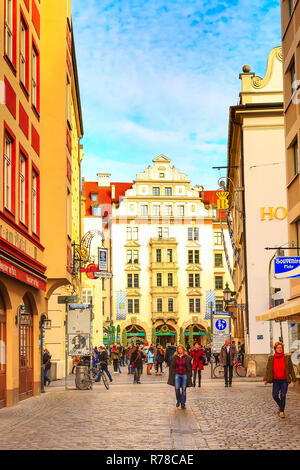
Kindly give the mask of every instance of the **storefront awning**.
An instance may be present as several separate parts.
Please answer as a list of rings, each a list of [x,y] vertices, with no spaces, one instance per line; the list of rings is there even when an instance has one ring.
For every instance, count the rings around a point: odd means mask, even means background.
[[[266,321],[270,320],[285,321],[287,320],[300,321],[300,298],[294,300],[290,300],[283,303],[267,311],[260,314],[261,315],[256,315],[256,321]]]

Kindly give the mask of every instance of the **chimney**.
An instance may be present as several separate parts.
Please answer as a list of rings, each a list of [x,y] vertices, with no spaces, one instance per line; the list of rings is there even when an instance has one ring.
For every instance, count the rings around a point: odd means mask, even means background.
[[[98,180],[98,187],[110,187],[110,180],[111,174],[105,173],[99,173],[97,174]]]
[[[115,200],[116,194],[116,189],[115,184],[112,184],[111,187],[111,199],[114,200]]]

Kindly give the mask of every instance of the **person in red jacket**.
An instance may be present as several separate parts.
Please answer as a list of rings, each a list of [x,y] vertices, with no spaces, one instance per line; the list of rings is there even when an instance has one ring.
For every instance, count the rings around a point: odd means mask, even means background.
[[[193,360],[192,362],[193,378],[193,384],[194,388],[196,385],[196,380],[197,370],[198,372],[198,386],[201,387],[201,372],[204,368],[203,363],[204,365],[205,357],[205,353],[201,345],[197,342],[195,342],[194,347],[191,349],[190,354]]]

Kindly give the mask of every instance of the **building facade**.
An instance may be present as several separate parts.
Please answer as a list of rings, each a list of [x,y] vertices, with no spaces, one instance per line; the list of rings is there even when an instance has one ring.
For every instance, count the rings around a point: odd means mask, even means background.
[[[172,166],[170,159],[162,155],[153,160],[154,165],[138,175],[134,181],[126,186],[116,183],[110,183],[108,175],[98,173],[98,188],[107,183],[107,201],[97,191],[99,199],[97,205],[103,206],[98,214],[106,217],[107,225],[104,229],[110,248],[111,271],[114,276],[109,284],[110,292],[106,294],[110,308],[108,319],[110,325],[114,325],[123,343],[139,338],[143,342],[158,341],[165,346],[167,342],[186,342],[191,335],[204,343],[211,321],[206,317],[206,291],[216,291],[217,309],[223,311],[223,290],[227,281],[232,288],[230,277],[225,261],[221,227],[218,215],[211,200],[212,195],[204,192],[202,187],[191,188],[188,177]],[[95,210],[95,206],[91,205],[93,194],[92,183],[85,183],[86,211]],[[126,312],[120,312],[120,298],[126,298]],[[227,230],[224,223],[224,231],[228,247],[230,243]]]
[[[44,297],[46,288],[43,230],[41,226],[40,191],[43,179],[41,164],[40,136],[41,132],[40,113],[40,59],[42,55],[40,36],[40,25],[41,7],[39,1],[9,0],[0,0],[0,36],[5,40],[0,42],[0,81],[1,93],[0,116],[0,146],[1,150],[0,195],[0,384],[0,407],[11,406],[23,399],[40,393],[40,351],[39,346],[40,316],[47,308]]]
[[[52,355],[52,378],[62,378],[65,374],[65,306],[58,303],[58,295],[78,295],[79,301],[82,297],[80,272],[72,272],[74,244],[80,245],[81,236],[81,174],[82,146],[80,142],[83,136],[83,127],[80,96],[71,13],[71,1],[45,0],[42,5],[43,17],[43,33],[42,46],[48,53],[41,62],[42,76],[48,78],[42,81],[42,104],[44,112],[42,124],[43,170],[47,176],[42,189],[42,205],[47,208],[47,216],[43,220],[46,248],[44,253],[48,278],[46,296],[48,303],[48,317],[51,321],[51,330],[45,331],[45,345]]]
[[[270,51],[265,78],[261,78],[252,73],[249,66],[244,66],[241,74],[242,90],[240,94],[240,104],[230,108],[229,127],[227,187],[230,194],[233,240],[237,249],[237,255],[234,259],[234,283],[237,296],[237,305],[236,314],[239,326],[238,336],[245,339],[246,352],[250,358],[255,360],[258,374],[262,373],[267,357],[271,350],[273,342],[280,337],[287,341],[287,323],[280,325],[266,321],[256,322],[256,315],[289,298],[290,293],[288,281],[275,280],[272,260],[277,251],[272,248],[284,246],[288,243],[287,206],[285,183],[283,92],[282,65],[282,48],[278,47]],[[275,288],[279,290],[275,295]]]

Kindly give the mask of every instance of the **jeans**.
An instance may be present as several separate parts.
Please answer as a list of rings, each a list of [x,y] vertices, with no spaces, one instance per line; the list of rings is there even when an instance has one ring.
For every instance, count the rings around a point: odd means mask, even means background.
[[[187,377],[187,375],[183,375],[175,374],[175,391],[177,402],[181,404],[181,406],[185,406],[186,400]]]
[[[51,380],[47,375],[47,373],[49,369],[48,369],[44,371],[44,385],[46,385],[47,381],[50,385]]]
[[[233,370],[233,366],[228,365],[224,365],[224,370],[225,384],[228,385],[228,384],[231,385],[232,383]],[[229,374],[229,378],[228,376]]]
[[[162,372],[162,368],[163,364],[162,363],[158,363],[157,361],[156,366],[156,372],[158,373],[160,367],[161,374]]]
[[[134,383],[136,383],[140,382],[140,378],[142,371],[142,369],[137,367],[135,367],[134,372]]]
[[[103,365],[99,367],[101,368],[102,366],[102,369],[107,375],[110,381],[111,382],[112,382],[112,378],[110,372],[109,372],[107,364]],[[99,371],[96,382],[100,382],[101,374],[101,370],[99,370]]]
[[[121,373],[121,364],[119,360],[118,363],[118,372]]]
[[[284,412],[285,407],[286,403],[286,396],[288,389],[288,385],[287,380],[273,380],[273,398],[278,405],[280,409],[280,412]],[[280,397],[279,399],[279,395],[280,393]]]

